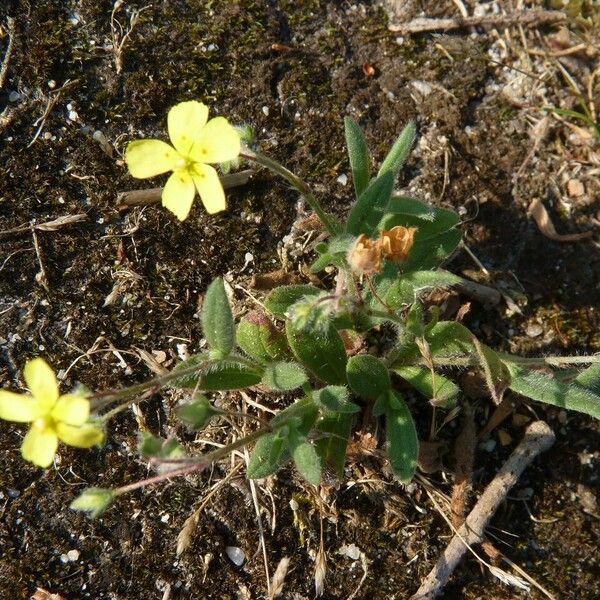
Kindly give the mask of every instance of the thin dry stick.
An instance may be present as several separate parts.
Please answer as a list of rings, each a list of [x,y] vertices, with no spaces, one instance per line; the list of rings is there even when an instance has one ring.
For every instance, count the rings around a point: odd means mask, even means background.
[[[117,199],[119,204],[118,208],[124,208],[133,206],[148,205],[160,202],[163,188],[149,188],[151,189],[136,190],[125,192],[118,194]],[[248,169],[236,173],[221,175],[220,180],[225,190],[244,185],[249,181],[255,171]]]
[[[544,421],[536,421],[527,428],[523,439],[486,489],[464,523],[457,532],[434,567],[424,580],[416,593],[412,596],[410,600],[431,600],[439,595],[469,547],[483,541],[484,530],[500,505],[525,469],[538,455],[551,447],[555,440],[555,434]]]
[[[388,27],[390,31],[397,32],[404,35],[416,33],[439,31],[446,31],[477,26],[498,28],[519,25],[529,27],[552,24],[565,20],[565,14],[560,11],[530,10],[532,11],[521,11],[500,15],[488,15],[440,19],[432,18],[417,18],[407,23],[392,24]]]
[[[8,43],[4,58],[1,65],[0,70],[0,90],[1,90],[5,82],[8,72],[8,68],[14,45],[15,32],[16,28],[16,23],[15,19],[11,17],[7,17],[7,27]]]

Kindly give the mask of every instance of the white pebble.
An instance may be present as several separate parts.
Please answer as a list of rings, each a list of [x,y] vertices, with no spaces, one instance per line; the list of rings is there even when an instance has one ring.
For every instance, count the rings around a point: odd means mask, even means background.
[[[235,565],[239,567],[243,564],[245,560],[245,556],[241,548],[237,547],[228,546],[224,549],[228,557]]]
[[[73,562],[77,561],[80,555],[80,553],[77,549],[73,549],[68,551],[66,555],[69,561]]]
[[[68,119],[75,122],[79,120],[79,116],[77,112],[73,110],[70,110],[68,114]]]
[[[47,84],[50,89],[54,89],[56,86],[56,81],[54,80],[49,80],[47,83]]]
[[[345,174],[341,174],[337,179],[336,181],[340,184],[344,186],[347,184],[348,180],[348,176]]]
[[[344,545],[339,548],[338,554],[345,556],[353,560],[358,560],[361,553],[359,548],[354,544]]]
[[[269,113],[270,111],[268,106],[263,106],[262,109],[262,111],[265,116],[269,116]]]

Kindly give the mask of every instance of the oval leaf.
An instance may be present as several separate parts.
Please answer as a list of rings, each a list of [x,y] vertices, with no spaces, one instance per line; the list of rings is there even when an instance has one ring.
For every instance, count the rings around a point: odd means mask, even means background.
[[[401,396],[396,391],[389,391],[389,402],[385,412],[386,418],[386,434],[388,455],[392,469],[399,481],[405,484],[409,483],[414,475],[418,459],[418,440],[415,425],[409,410]]]
[[[280,391],[287,391],[299,388],[307,382],[307,377],[303,369],[297,363],[281,362],[271,363],[266,366],[263,378],[262,383],[273,390]]]
[[[316,287],[309,285],[291,285],[289,286],[282,286],[274,289],[266,298],[264,304],[265,307],[271,314],[283,320],[289,307],[305,296],[317,296],[323,292]]]
[[[331,328],[324,332],[302,331],[294,329],[289,320],[286,324],[286,331],[288,342],[295,356],[306,368],[323,381],[334,385],[346,383],[346,367],[347,357],[345,347],[341,337],[335,329]]]
[[[346,142],[355,191],[356,198],[359,198],[363,191],[367,188],[370,178],[369,153],[364,134],[360,126],[351,117],[345,117],[344,120]]]
[[[362,233],[370,237],[371,235],[383,217],[385,208],[390,200],[394,184],[394,176],[390,173],[386,173],[372,181],[368,188],[363,192],[351,210],[347,222],[346,229],[347,233],[358,236]]]
[[[203,332],[211,352],[211,357],[218,358],[224,358],[230,354],[234,347],[235,341],[235,327],[231,309],[222,279],[218,278],[211,283],[206,291],[202,308],[201,319]]]
[[[391,385],[388,369],[382,361],[371,355],[358,355],[351,357],[348,361],[346,371],[349,387],[358,395],[364,398],[374,399],[385,393],[390,389]]]

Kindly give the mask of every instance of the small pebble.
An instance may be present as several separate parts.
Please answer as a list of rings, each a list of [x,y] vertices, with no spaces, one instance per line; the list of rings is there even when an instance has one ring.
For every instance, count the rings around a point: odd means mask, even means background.
[[[532,338],[540,336],[543,332],[543,327],[538,323],[531,323],[526,327],[525,332],[528,337]]]
[[[345,556],[353,560],[359,560],[361,552],[359,548],[354,544],[344,545],[339,548],[338,554]]]
[[[69,561],[73,562],[77,561],[80,555],[79,551],[75,549],[73,549],[68,551],[66,555]]]
[[[348,178],[346,174],[341,174],[337,179],[336,181],[340,184],[344,186],[347,184],[348,180]]]
[[[16,102],[21,98],[21,94],[15,91],[11,91],[9,95],[9,102]]]
[[[54,80],[49,80],[47,83],[48,87],[51,89],[55,89],[56,87],[56,81]]]
[[[9,488],[7,491],[7,495],[12,499],[18,498],[20,495],[20,491],[16,489]]]
[[[226,554],[233,564],[239,567],[243,564],[245,560],[245,556],[241,548],[237,547],[227,546],[225,549]]]
[[[480,447],[485,451],[489,453],[493,452],[496,447],[497,444],[495,440],[491,438],[481,444]]]
[[[270,111],[268,106],[263,106],[262,109],[262,111],[265,116],[269,116],[269,113]]]
[[[585,189],[584,184],[580,180],[576,179],[570,179],[567,183],[567,192],[570,198],[574,198],[579,197],[584,195]]]

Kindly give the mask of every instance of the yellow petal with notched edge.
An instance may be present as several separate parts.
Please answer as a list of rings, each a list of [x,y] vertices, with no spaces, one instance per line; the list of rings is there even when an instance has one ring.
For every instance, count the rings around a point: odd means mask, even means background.
[[[215,169],[208,165],[196,164],[194,167],[193,181],[200,195],[202,201],[208,213],[213,214],[226,209],[226,203],[225,194],[219,177]]]
[[[61,396],[52,411],[51,415],[54,420],[65,423],[69,425],[78,426],[86,422],[89,416],[89,401],[81,396],[67,394]]]
[[[195,101],[181,102],[169,110],[168,117],[168,130],[171,141],[176,150],[184,156],[188,155],[194,142],[199,136],[208,119],[208,107],[202,103]]]
[[[97,427],[90,424],[85,424],[77,427],[62,423],[58,423],[56,427],[56,431],[60,440],[68,445],[80,448],[88,448],[102,443],[104,439],[104,432]]]
[[[39,401],[30,396],[18,394],[0,389],[0,419],[16,422],[30,422],[39,417],[43,410]]]
[[[153,139],[146,140],[138,140],[130,142],[127,147],[125,153],[125,161],[131,175],[136,178],[149,178],[175,169],[181,158],[175,149],[165,142]]]
[[[48,364],[41,358],[35,358],[27,362],[23,371],[23,376],[26,384],[34,398],[39,401],[41,410],[49,411],[54,405],[58,399],[59,393],[57,381],[54,373]]]
[[[203,127],[190,152],[190,156],[194,161],[202,163],[220,163],[235,159],[239,155],[241,148],[240,136],[237,130],[223,117],[217,117],[212,119]]]
[[[22,455],[24,459],[44,468],[48,467],[52,463],[58,444],[58,437],[52,428],[41,425],[37,425],[34,423],[25,437],[22,444],[21,449]]]
[[[194,183],[191,176],[187,171],[181,170],[173,173],[167,181],[162,193],[162,204],[169,210],[181,221],[185,220],[188,215],[192,205],[195,194],[195,190]]]

